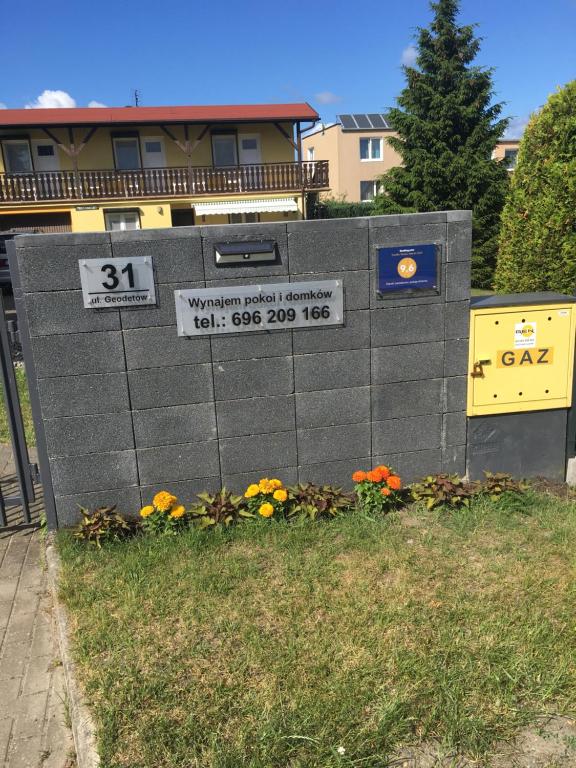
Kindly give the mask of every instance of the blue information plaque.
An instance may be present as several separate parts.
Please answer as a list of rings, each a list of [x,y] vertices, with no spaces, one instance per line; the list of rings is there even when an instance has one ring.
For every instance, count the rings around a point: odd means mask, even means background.
[[[382,294],[398,292],[423,290],[427,291],[438,292],[437,244],[425,244],[378,248],[378,292]]]

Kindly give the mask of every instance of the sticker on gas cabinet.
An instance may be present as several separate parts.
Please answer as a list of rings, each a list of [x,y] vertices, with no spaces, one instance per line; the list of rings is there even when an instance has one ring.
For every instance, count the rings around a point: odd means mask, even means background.
[[[514,348],[534,348],[536,345],[536,322],[522,322],[515,324],[514,343]]]

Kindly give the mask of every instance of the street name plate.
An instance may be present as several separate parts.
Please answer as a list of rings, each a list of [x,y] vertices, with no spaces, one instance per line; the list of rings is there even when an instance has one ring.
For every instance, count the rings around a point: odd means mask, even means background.
[[[155,305],[156,301],[153,268],[153,261],[151,256],[139,257],[84,259],[79,260],[79,265],[83,295],[84,308],[135,307],[145,305]]]
[[[343,287],[341,279],[318,281],[254,285],[200,289],[176,290],[175,294],[178,336],[196,336],[254,331],[341,325],[343,321]]]

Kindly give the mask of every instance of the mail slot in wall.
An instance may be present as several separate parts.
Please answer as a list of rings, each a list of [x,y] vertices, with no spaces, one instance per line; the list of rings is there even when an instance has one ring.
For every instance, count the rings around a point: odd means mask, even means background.
[[[240,241],[216,243],[214,247],[215,259],[216,266],[225,266],[249,263],[272,263],[276,262],[278,253],[277,252],[276,242],[272,240],[257,240],[253,241]]]
[[[471,301],[471,317],[467,411],[469,416],[564,408],[571,406],[575,331],[575,297],[553,293],[539,293],[502,296],[479,297]]]

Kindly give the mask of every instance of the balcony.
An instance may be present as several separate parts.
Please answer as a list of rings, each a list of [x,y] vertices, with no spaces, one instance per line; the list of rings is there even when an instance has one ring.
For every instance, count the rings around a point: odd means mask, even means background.
[[[150,198],[177,198],[210,195],[320,190],[328,188],[328,161],[295,162],[234,166],[218,168],[210,167],[179,167],[146,169],[130,171],[97,170],[43,172],[24,174],[0,174],[0,203],[16,203],[62,201],[115,200]]]

